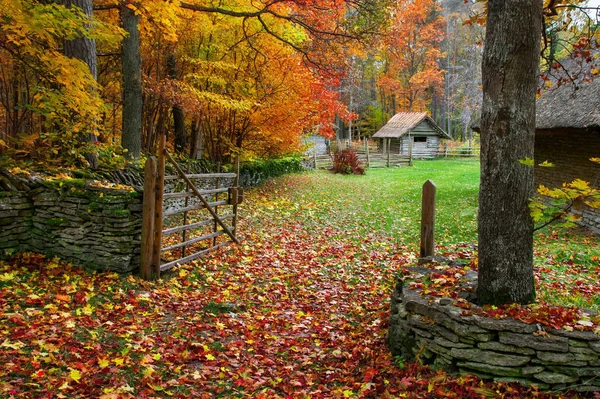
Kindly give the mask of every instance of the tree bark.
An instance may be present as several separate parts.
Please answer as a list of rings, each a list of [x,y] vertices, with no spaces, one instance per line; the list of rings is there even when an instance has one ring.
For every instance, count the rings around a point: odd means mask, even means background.
[[[96,41],[92,39],[81,36],[72,40],[65,41],[64,46],[64,54],[68,57],[75,58],[81,60],[87,64],[91,74],[96,81],[97,79],[97,62]],[[88,16],[93,16],[93,0],[64,0],[65,7],[78,7]],[[91,152],[84,155],[92,169],[98,168],[98,156]],[[98,138],[94,127],[90,127],[89,137],[89,141],[93,143],[97,142]]]
[[[534,158],[535,107],[542,23],[542,0],[489,0],[487,28],[482,66],[483,78],[483,103],[481,125],[481,181],[479,197],[479,264],[478,301],[482,304],[497,305],[512,302],[525,304],[535,299],[533,268],[533,224],[528,207],[528,202],[533,192],[533,168],[518,162],[526,157]]]
[[[186,148],[187,138],[185,127],[185,120],[183,110],[178,105],[172,105],[172,112],[174,125],[175,141],[175,151],[179,153],[184,153]],[[170,54],[167,58],[167,73],[169,78],[174,80],[178,78],[177,65],[177,61],[174,54]]]
[[[142,112],[143,100],[141,70],[141,66],[139,25],[139,16],[135,14],[133,10],[129,8],[125,4],[120,7],[122,28],[126,31],[127,35],[123,41],[122,46],[123,100],[122,123],[122,147],[128,151],[128,157],[133,158],[139,158],[141,153],[142,139]]]

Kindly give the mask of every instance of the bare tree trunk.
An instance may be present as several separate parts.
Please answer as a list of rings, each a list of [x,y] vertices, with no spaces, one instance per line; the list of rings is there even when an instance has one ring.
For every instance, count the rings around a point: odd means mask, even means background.
[[[128,33],[122,44],[123,99],[122,122],[122,138],[121,143],[123,148],[127,150],[129,158],[139,158],[141,153],[142,139],[142,112],[143,100],[141,70],[141,66],[139,25],[139,16],[134,11],[123,4],[120,9],[122,28]]]
[[[535,293],[533,270],[533,224],[528,207],[528,201],[533,192],[533,168],[518,162],[526,157],[534,158],[535,106],[542,23],[542,0],[489,0],[487,27],[482,67],[483,73],[483,104],[481,124],[481,181],[479,197],[479,272],[478,299],[480,303],[496,305],[511,302],[528,303],[534,300]]]
[[[64,54],[69,57],[81,60],[87,64],[91,74],[96,81],[97,79],[97,64],[96,41],[92,39],[81,36],[72,40],[65,41],[64,46]],[[88,17],[93,15],[93,0],[63,0],[66,7],[77,7],[81,9]],[[88,153],[84,155],[92,169],[98,168],[98,158],[96,154],[92,153]],[[96,143],[98,140],[95,127],[90,127],[89,138],[89,142]]]
[[[185,128],[185,120],[183,111],[178,105],[173,105],[172,110],[174,126],[175,138],[175,150],[180,153],[185,152],[187,142],[187,138]],[[170,79],[177,79],[177,62],[176,58],[174,54],[170,54],[167,58],[167,74]]]

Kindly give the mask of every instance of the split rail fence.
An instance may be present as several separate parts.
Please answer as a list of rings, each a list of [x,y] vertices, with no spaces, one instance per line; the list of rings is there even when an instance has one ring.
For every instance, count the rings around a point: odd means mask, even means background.
[[[336,148],[350,148],[354,150],[362,164],[369,168],[412,166],[413,159],[448,157],[480,157],[480,147],[444,147],[435,151],[419,152],[417,149],[409,148],[409,155],[395,154],[386,149],[390,148],[389,142],[385,143],[379,148],[374,146],[368,142],[360,143],[353,142],[351,144],[338,141]],[[315,151],[312,156],[316,169],[332,169],[334,153],[317,155]]]
[[[165,148],[165,138],[163,137],[160,144],[158,158],[149,157],[145,165],[145,171],[140,276],[145,279],[159,279],[160,273],[178,265],[192,261],[213,250],[240,241],[236,236],[238,213],[238,205],[243,202],[244,192],[239,185],[239,157],[236,161],[236,173],[215,173],[193,174],[186,173]],[[184,181],[185,191],[165,193],[165,181]],[[165,211],[164,200],[184,200],[183,207],[177,206]],[[214,181],[213,188],[206,190],[198,189],[193,181]],[[165,176],[166,160],[174,167],[176,174]],[[221,181],[231,181],[233,178],[233,185],[221,185]],[[165,221],[169,221],[173,226],[165,227]]]

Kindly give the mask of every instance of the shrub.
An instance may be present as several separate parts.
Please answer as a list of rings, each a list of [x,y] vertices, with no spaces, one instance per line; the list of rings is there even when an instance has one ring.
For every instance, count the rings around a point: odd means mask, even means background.
[[[240,185],[245,186],[251,186],[258,185],[271,178],[280,176],[289,173],[293,173],[302,171],[302,157],[289,156],[284,158],[274,159],[258,160],[250,162],[245,162],[240,165]]]
[[[356,152],[350,149],[346,149],[341,151],[337,151],[334,155],[333,165],[332,170],[334,173],[363,175],[365,172],[357,155]]]

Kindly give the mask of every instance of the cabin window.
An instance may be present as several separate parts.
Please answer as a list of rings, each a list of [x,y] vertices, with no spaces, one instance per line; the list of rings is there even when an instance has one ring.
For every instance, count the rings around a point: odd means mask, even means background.
[[[414,137],[414,142],[417,143],[426,143],[427,141],[427,137]]]

